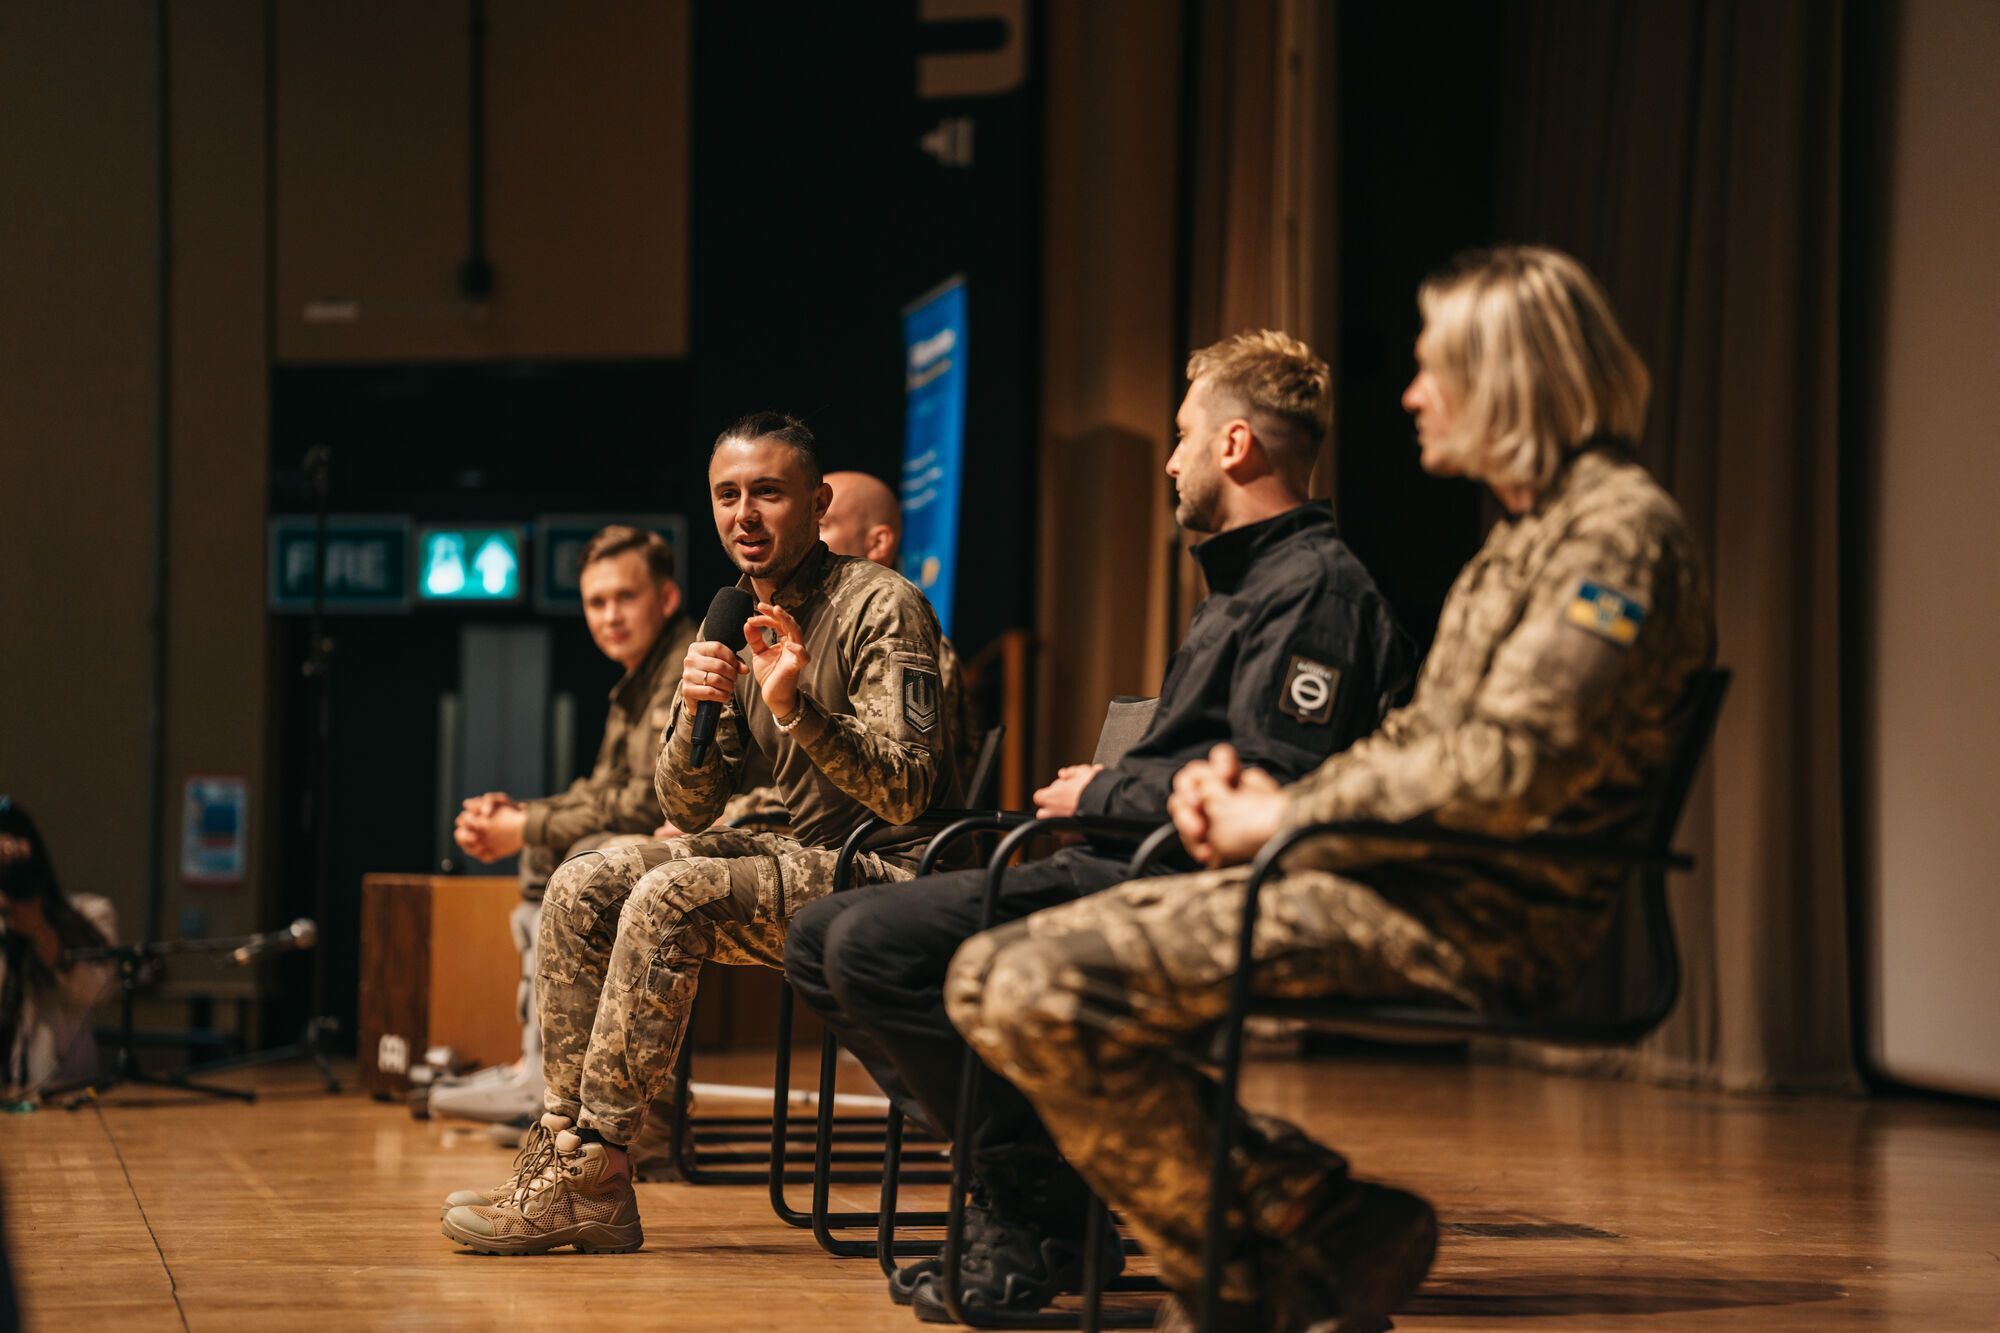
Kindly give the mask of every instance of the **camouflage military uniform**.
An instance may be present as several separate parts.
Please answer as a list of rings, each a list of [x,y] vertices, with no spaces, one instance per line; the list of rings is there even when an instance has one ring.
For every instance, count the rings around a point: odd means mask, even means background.
[[[660,806],[653,788],[654,767],[687,647],[695,640],[696,627],[686,616],[677,614],[663,626],[651,651],[612,688],[602,741],[591,771],[555,795],[522,802],[525,818],[520,865],[524,897],[539,900],[551,871],[573,850],[589,850],[579,841],[611,835],[650,836],[660,822]]]
[[[1689,676],[1713,657],[1712,609],[1700,559],[1677,507],[1633,461],[1598,449],[1579,456],[1535,511],[1501,523],[1453,587],[1412,702],[1365,739],[1288,788],[1286,826],[1341,819],[1416,821],[1509,836],[1537,831],[1618,836],[1642,818],[1642,793],[1666,764]],[[1172,1049],[1225,1010],[1246,871],[1238,868],[1130,883],[974,938],[956,956],[945,993],[951,1017],[985,1058],[1029,1094],[1067,1156],[1113,1206],[1123,1209],[1178,1289],[1198,1283],[1213,1091]],[[1538,1004],[1559,993],[1601,935],[1610,885],[1601,877],[1513,857],[1493,861],[1334,842],[1302,850],[1294,869],[1266,886],[1255,943],[1260,994],[1397,998],[1470,1006]],[[1240,1167],[1253,1230],[1271,1237],[1345,1175],[1342,1159],[1285,1126],[1268,1123],[1248,1136]],[[1243,1265],[1228,1274],[1227,1294],[1248,1300],[1253,1280]]]
[[[638,1133],[647,1103],[673,1067],[703,961],[781,963],[785,926],[794,910],[828,891],[840,842],[869,813],[906,823],[934,803],[958,799],[950,761],[949,719],[941,712],[936,618],[918,590],[899,575],[864,560],[832,555],[819,544],[776,596],[801,625],[809,657],[792,726],[781,731],[747,670],[741,675],[702,766],[692,763],[687,712],[675,698],[657,767],[657,791],[668,818],[681,829],[705,830],[717,819],[752,755],[768,758],[778,798],[790,817],[790,833],[695,832],[667,841],[578,857],[564,864],[551,880],[542,923],[538,985],[549,1109],[622,1144]],[[855,883],[905,878],[909,865],[868,854],[855,862]]]
[[[968,797],[985,731],[979,724],[976,705],[965,688],[961,661],[950,639],[941,635],[939,639],[938,664],[944,700],[944,715],[951,723],[952,759],[962,788]],[[782,800],[774,785],[759,785],[733,799],[720,822],[727,823],[741,815],[782,809]]]

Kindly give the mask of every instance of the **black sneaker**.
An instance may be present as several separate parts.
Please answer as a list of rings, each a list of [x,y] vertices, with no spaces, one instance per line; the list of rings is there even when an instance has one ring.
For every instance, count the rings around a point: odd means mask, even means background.
[[[941,1257],[928,1257],[898,1268],[888,1279],[889,1293],[893,1304],[911,1306],[917,1287],[927,1278],[935,1280],[943,1271]],[[974,1176],[963,1220],[965,1242],[968,1249],[983,1242],[992,1210],[984,1182]]]
[[[1280,1329],[1330,1330],[1334,1333],[1379,1333],[1392,1327],[1389,1316],[1420,1287],[1435,1257],[1438,1229],[1432,1206],[1413,1193],[1357,1181],[1330,1200],[1285,1239],[1272,1245],[1265,1260],[1265,1299]]]
[[[991,1201],[976,1194],[967,1204],[965,1246],[960,1267],[960,1301],[969,1310],[1027,1312],[1043,1309],[1059,1295],[1084,1289],[1082,1235],[1053,1235],[1037,1223],[1001,1212]],[[928,1271],[912,1275],[910,1302],[919,1320],[936,1323],[956,1323],[944,1302],[942,1260],[930,1260]],[[1102,1279],[1106,1284],[1124,1270],[1124,1252],[1107,1220]]]
[[[942,1272],[942,1260],[931,1256],[897,1268],[888,1278],[889,1295],[893,1303],[903,1306],[911,1305],[918,1285],[927,1278],[934,1279]]]

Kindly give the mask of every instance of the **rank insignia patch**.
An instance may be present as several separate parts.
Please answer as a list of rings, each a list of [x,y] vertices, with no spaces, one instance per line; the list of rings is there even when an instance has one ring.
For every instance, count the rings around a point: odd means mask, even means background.
[[[1278,703],[1281,711],[1302,723],[1321,724],[1330,721],[1342,675],[1338,668],[1294,654],[1290,659]]]
[[[938,677],[930,672],[906,668],[902,671],[902,706],[906,723],[918,734],[928,734],[938,721],[940,689]]]
[[[1613,589],[1584,578],[1564,615],[1568,623],[1621,647],[1627,647],[1636,641],[1647,612],[1643,605]]]

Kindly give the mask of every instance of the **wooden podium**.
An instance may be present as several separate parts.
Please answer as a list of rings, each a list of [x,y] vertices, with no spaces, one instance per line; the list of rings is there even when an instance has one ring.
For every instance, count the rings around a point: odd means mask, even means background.
[[[435,876],[416,874],[370,874],[363,879],[357,1061],[360,1082],[372,1095],[401,1098],[409,1089],[408,1070],[421,1064],[429,1046],[451,1046],[459,1057],[484,1065],[510,1062],[521,1054],[521,1030],[516,1011],[520,958],[509,928],[509,916],[521,900],[519,881],[511,876]]]

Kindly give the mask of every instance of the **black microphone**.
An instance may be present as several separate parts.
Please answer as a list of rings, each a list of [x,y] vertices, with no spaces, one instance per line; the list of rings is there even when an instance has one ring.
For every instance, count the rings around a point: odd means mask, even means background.
[[[701,640],[720,643],[734,652],[741,652],[746,642],[744,623],[757,612],[754,595],[732,584],[718,591],[711,603],[701,628]],[[697,704],[690,740],[692,764],[699,768],[704,762],[719,722],[721,704],[705,699]]]

